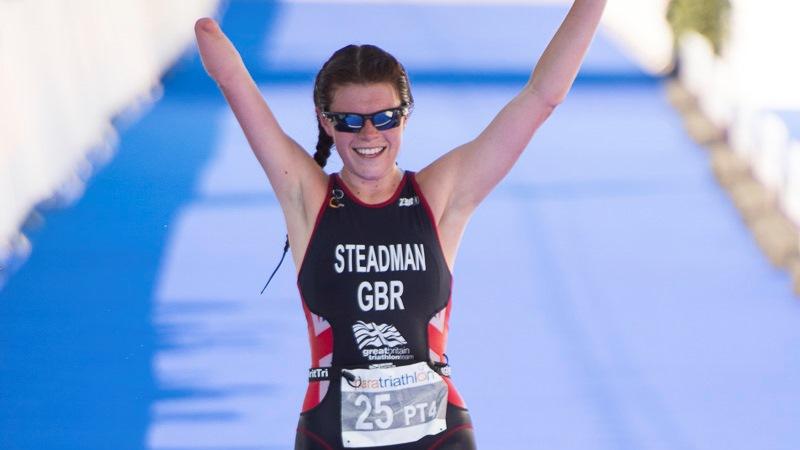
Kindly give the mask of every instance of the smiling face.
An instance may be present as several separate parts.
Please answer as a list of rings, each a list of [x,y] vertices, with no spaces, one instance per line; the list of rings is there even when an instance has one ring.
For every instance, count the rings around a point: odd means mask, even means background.
[[[395,163],[399,150],[406,121],[406,117],[401,118],[400,126],[382,131],[377,130],[369,119],[357,133],[340,132],[335,130],[331,122],[320,115],[321,123],[325,130],[333,139],[344,165],[341,176],[349,181],[360,182],[380,181],[394,177],[400,172]],[[330,111],[369,114],[379,111],[400,106],[401,100],[395,88],[389,83],[371,83],[369,84],[347,84],[336,87],[330,107]]]

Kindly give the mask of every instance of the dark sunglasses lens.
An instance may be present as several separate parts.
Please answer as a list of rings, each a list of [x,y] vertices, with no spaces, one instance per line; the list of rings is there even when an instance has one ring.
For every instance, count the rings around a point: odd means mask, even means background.
[[[346,130],[343,131],[356,131],[362,128],[364,124],[364,120],[361,116],[353,114],[349,114],[342,116],[339,122],[340,126]]]
[[[390,129],[396,127],[399,123],[397,111],[392,110],[386,111],[376,114],[372,117],[372,121],[375,127],[379,130],[385,130]]]

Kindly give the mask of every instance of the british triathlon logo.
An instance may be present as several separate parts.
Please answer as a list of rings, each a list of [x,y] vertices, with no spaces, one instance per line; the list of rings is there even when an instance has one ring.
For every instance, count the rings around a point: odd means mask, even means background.
[[[393,325],[385,324],[368,323],[359,321],[352,326],[354,336],[363,357],[371,361],[404,360],[412,359],[413,357],[409,348],[404,346],[408,343],[405,339]]]

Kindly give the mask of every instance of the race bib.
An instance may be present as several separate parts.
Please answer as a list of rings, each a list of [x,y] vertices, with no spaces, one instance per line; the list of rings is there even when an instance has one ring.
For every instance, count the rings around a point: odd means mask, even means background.
[[[355,380],[349,380],[343,376],[341,382],[342,399],[341,410],[342,439],[345,447],[350,448],[393,445],[417,441],[427,435],[433,435],[446,430],[446,412],[448,389],[443,379],[424,362],[411,365],[376,369],[356,369],[347,371]]]

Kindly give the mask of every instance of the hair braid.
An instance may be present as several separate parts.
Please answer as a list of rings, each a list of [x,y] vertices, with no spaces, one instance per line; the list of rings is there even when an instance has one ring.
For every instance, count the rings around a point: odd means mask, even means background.
[[[324,129],[318,119],[318,124],[319,134],[315,152],[313,156],[314,159],[320,167],[324,168],[331,153],[331,149],[333,145],[333,140]]]

